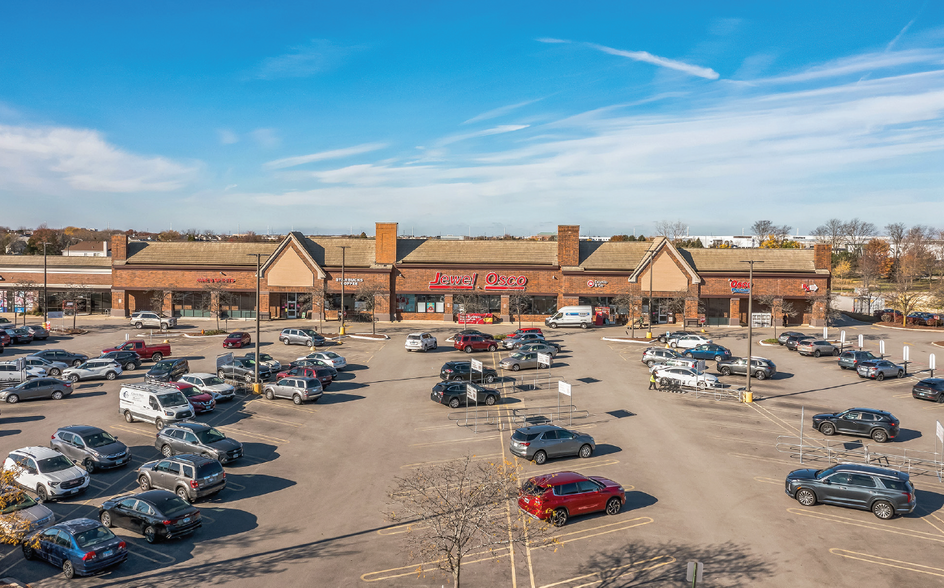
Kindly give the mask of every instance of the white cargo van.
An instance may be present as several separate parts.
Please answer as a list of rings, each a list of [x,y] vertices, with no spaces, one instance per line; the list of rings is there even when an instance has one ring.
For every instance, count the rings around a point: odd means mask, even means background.
[[[121,387],[119,395],[119,411],[128,423],[132,423],[138,420],[154,423],[158,429],[163,429],[165,425],[175,423],[193,418],[194,412],[188,400],[176,386],[163,384],[128,384]]]
[[[551,328],[555,328],[569,326],[578,326],[585,329],[592,325],[594,319],[592,306],[586,305],[582,306],[567,306],[560,309],[552,316],[545,319],[545,324]]]

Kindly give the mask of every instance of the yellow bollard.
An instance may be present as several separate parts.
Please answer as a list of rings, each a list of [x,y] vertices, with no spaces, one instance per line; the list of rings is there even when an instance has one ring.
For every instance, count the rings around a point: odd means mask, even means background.
[[[743,402],[746,403],[752,403],[753,401],[753,393],[750,391],[745,391],[743,394]]]
[[[253,394],[260,394],[261,392],[261,383],[253,383],[253,384],[252,388]]]
[[[345,327],[343,326],[341,326],[339,330],[339,335],[345,335],[346,331]]]

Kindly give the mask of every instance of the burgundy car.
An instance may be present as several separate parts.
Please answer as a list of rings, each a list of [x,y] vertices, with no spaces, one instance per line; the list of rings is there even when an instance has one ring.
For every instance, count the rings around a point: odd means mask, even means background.
[[[519,490],[518,507],[531,516],[541,520],[548,520],[556,526],[563,526],[570,517],[602,511],[610,515],[617,515],[625,501],[625,493],[623,487],[614,481],[598,476],[586,476],[573,472],[558,472],[532,477]]]
[[[170,382],[170,385],[174,386],[183,393],[193,408],[196,414],[204,413],[214,411],[216,404],[215,400],[211,394],[201,391],[194,385],[184,382]]]
[[[241,348],[250,344],[252,340],[248,332],[233,332],[226,337],[223,342],[223,348]]]
[[[295,367],[290,369],[279,372],[276,379],[277,381],[287,377],[312,377],[317,379],[321,382],[322,388],[326,388],[333,380],[333,376],[332,371],[326,368],[318,367]]]

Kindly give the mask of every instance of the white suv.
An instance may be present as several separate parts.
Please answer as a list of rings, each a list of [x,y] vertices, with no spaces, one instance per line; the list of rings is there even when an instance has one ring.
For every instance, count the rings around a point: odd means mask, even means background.
[[[150,312],[142,311],[131,314],[131,323],[136,329],[149,328],[154,328],[164,330],[176,327],[177,323],[176,317],[164,317],[155,312]]]
[[[121,366],[112,358],[98,358],[91,359],[78,366],[67,368],[62,371],[62,377],[76,383],[81,380],[100,379],[114,380],[119,375],[123,373]]]
[[[89,474],[78,466],[67,457],[50,448],[37,446],[19,449],[11,452],[4,462],[3,469],[17,471],[14,481],[19,487],[36,492],[38,498],[43,501],[78,494],[88,487],[90,480]]]
[[[427,351],[430,349],[436,349],[438,345],[437,340],[434,336],[429,333],[413,333],[408,335],[405,344],[405,349],[408,351],[413,351],[417,350],[422,351]]]

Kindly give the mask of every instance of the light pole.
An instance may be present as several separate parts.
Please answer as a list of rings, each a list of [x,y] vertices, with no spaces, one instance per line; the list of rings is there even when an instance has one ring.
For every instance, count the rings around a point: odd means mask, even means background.
[[[757,263],[765,263],[762,261],[752,260],[741,261],[741,263],[749,263],[748,300],[748,347],[746,376],[747,380],[744,401],[749,403],[753,401],[751,388],[752,344],[752,325],[753,327],[752,313],[753,266]]]
[[[345,283],[345,258],[346,250],[350,246],[338,246],[342,251],[342,264],[341,287],[341,294],[340,323],[339,335],[345,335],[345,309],[344,305]]]
[[[264,254],[254,253],[256,254],[246,254],[249,256],[254,256],[257,262],[256,275],[256,288],[255,292],[256,296],[256,349],[254,365],[254,379],[253,392],[257,394],[261,391],[259,376],[259,362],[261,357],[260,322],[261,318],[260,307],[261,256]]]
[[[647,312],[648,312],[648,317],[647,322],[648,326],[647,339],[652,339],[653,291],[654,252],[651,252],[649,262],[649,274],[650,278],[649,283],[649,296]]]
[[[47,288],[48,284],[47,277],[47,255],[46,248],[49,243],[43,241],[44,267],[43,312],[44,319],[43,322],[43,328],[47,328],[48,314],[48,301]]]

